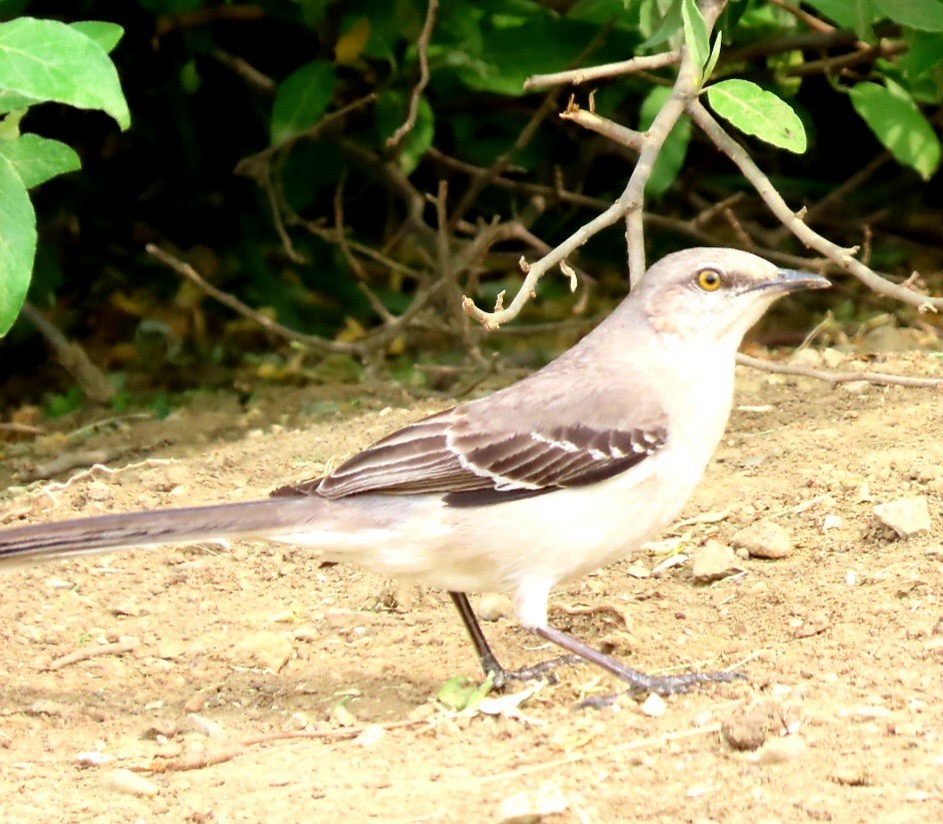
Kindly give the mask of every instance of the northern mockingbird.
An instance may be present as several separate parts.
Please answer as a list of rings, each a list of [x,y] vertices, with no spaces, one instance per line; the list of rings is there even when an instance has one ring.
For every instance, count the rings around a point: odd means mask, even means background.
[[[696,248],[671,254],[655,264],[619,307],[582,341],[547,366],[510,387],[411,424],[365,449],[324,477],[280,488],[267,500],[120,514],[0,530],[0,567],[120,548],[252,536],[314,549],[326,560],[355,563],[388,576],[412,579],[450,592],[485,670],[501,681],[507,676],[488,645],[465,594],[471,591],[510,591],[520,624],[564,649],[614,673],[636,689],[672,693],[703,681],[731,680],[732,673],[696,673],[650,677],[606,655],[548,624],[547,605],[550,589],[624,557],[676,519],[699,480],[725,429],[732,403],[736,351],[745,333],[781,295],[801,289],[829,286],[822,276],[779,268],[755,255],[730,249]]]

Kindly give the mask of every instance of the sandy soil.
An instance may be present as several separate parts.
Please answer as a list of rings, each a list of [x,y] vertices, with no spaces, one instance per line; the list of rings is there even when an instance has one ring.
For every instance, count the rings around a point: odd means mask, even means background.
[[[928,389],[837,387],[743,371],[728,435],[682,523],[633,557],[554,594],[551,616],[558,625],[648,671],[735,666],[748,679],[667,699],[663,707],[624,697],[610,710],[574,709],[581,697],[615,691],[618,683],[586,666],[559,670],[559,683],[528,687],[525,695],[464,714],[442,707],[435,695],[453,675],[479,676],[476,658],[444,593],[394,585],[353,567],[323,567],[302,552],[256,542],[125,552],[11,572],[0,580],[0,806],[4,822],[478,821],[491,820],[607,821],[778,822],[811,820],[905,822],[943,819],[943,394]],[[391,429],[438,407],[313,389],[270,391],[241,406],[233,397],[202,396],[164,421],[133,420],[5,446],[0,486],[7,489],[0,520],[7,523],[257,496],[286,481],[304,479]],[[692,557],[711,539],[728,544],[738,529],[768,519],[790,530],[795,546],[782,560],[737,559],[742,571],[705,586],[692,581],[691,561],[651,574],[670,551]],[[874,505],[907,496],[927,496],[932,530],[900,540],[874,516]],[[510,618],[484,625],[507,666],[522,666],[548,657]],[[17,488],[22,477],[56,459],[91,450],[110,467]],[[943,375],[939,358],[900,356],[879,368]]]

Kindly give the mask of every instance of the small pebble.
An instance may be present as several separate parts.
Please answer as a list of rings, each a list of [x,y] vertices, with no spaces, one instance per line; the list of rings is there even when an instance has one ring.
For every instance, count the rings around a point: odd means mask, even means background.
[[[111,771],[105,775],[105,783],[107,787],[116,791],[140,797],[154,797],[159,791],[158,785],[146,778],[130,770],[120,768]]]
[[[379,724],[371,724],[366,726],[364,730],[354,739],[354,743],[364,747],[370,747],[376,744],[384,738],[386,734],[386,730]]]
[[[758,764],[777,764],[795,760],[805,753],[807,746],[803,738],[797,735],[791,735],[783,737],[770,739],[754,756]]]
[[[920,495],[900,498],[874,507],[875,514],[881,522],[893,529],[900,538],[907,538],[918,533],[929,532],[931,527],[931,521],[927,496]]]
[[[722,579],[742,571],[732,547],[710,538],[693,552],[692,577],[697,583],[708,583]]]
[[[744,548],[751,557],[769,559],[778,559],[786,557],[793,552],[793,542],[790,532],[781,525],[768,520],[754,523],[740,530],[732,536],[731,543],[734,548]]]
[[[753,705],[738,708],[721,724],[721,734],[724,739],[733,749],[743,751],[754,751],[764,744],[767,738],[771,724],[770,711],[763,705]]]
[[[640,711],[645,715],[652,717],[660,717],[665,714],[667,707],[666,703],[663,698],[656,693],[650,693],[647,698],[640,707]]]
[[[260,666],[278,672],[284,666],[294,653],[294,649],[289,639],[280,633],[269,631],[261,631],[248,636],[238,643],[232,649],[232,657],[240,664],[252,666]]]
[[[185,650],[185,645],[182,641],[173,639],[163,639],[158,644],[156,650],[156,657],[162,659],[171,660],[183,657]]]
[[[840,529],[843,525],[843,520],[840,516],[832,514],[828,514],[824,517],[822,529],[824,533],[832,529]]]

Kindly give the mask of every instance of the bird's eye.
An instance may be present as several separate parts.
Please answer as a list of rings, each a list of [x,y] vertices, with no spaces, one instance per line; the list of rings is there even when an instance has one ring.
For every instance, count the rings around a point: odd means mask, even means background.
[[[716,270],[709,267],[698,272],[696,281],[698,286],[703,290],[709,292],[718,290],[722,284],[722,275]]]

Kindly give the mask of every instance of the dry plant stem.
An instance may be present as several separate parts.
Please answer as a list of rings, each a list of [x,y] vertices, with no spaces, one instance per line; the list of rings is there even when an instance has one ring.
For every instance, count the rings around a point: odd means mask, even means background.
[[[640,152],[645,143],[646,134],[627,128],[608,119],[577,107],[570,107],[559,115],[562,119],[571,121],[582,127],[606,137],[615,142]]]
[[[743,197],[742,193],[737,193],[731,197],[709,207],[690,220],[682,220],[652,213],[644,213],[645,223],[674,231],[704,245],[722,245],[721,241],[701,227],[728,205]],[[545,197],[548,202],[559,202],[596,211],[608,209],[612,205],[600,199],[561,188],[498,177],[492,181],[492,185],[527,195]],[[816,261],[780,252],[775,249],[757,247],[754,243],[753,251],[783,265],[798,268],[816,265]],[[472,176],[483,174],[485,170],[444,154],[433,148],[428,151],[436,161],[453,169]],[[547,254],[551,250],[547,248],[539,254]]]
[[[270,207],[274,225],[288,259],[295,263],[302,264],[307,262],[304,256],[297,251],[286,228],[282,210],[279,205],[286,202],[280,182],[282,178],[281,170],[286,154],[276,155],[275,169],[271,163],[266,164],[264,178],[258,181],[266,195]]]
[[[804,215],[804,220],[807,224],[812,222],[815,218],[843,199],[849,194],[869,180],[879,169],[890,161],[891,157],[890,152],[884,151],[877,155],[824,197],[807,208]],[[768,234],[768,239],[774,243],[780,243],[789,232],[788,226],[782,225]]]
[[[136,638],[92,647],[87,647],[65,655],[55,659],[42,670],[47,671],[55,671],[75,663],[95,657],[110,655],[122,655],[132,651],[140,644]]]
[[[56,326],[49,321],[30,303],[26,302],[23,306],[21,312],[37,329],[55,354],[57,359],[62,366],[77,382],[84,396],[92,402],[101,404],[108,403],[114,396],[116,391],[107,378],[92,362],[82,347],[76,343],[70,342]]]
[[[207,294],[239,314],[255,322],[265,329],[287,340],[293,341],[320,351],[358,356],[363,354],[362,346],[352,343],[335,341],[296,332],[254,310],[231,295],[220,290],[208,282],[190,265],[153,244],[148,244],[145,249],[151,256],[192,282]]]
[[[258,179],[260,164],[266,162],[273,156],[291,147],[296,143],[305,139],[312,139],[320,135],[322,131],[342,122],[348,114],[375,102],[377,98],[376,94],[370,93],[356,100],[336,111],[325,115],[319,122],[309,129],[289,137],[277,144],[271,145],[257,153],[244,158],[237,163],[233,173]]]
[[[872,63],[881,58],[891,57],[906,51],[911,47],[902,41],[881,40],[877,45],[873,46],[865,44],[857,51],[848,54],[835,57],[826,57],[819,60],[811,61],[786,69],[783,75],[799,77],[820,74],[831,75],[859,65]]]
[[[546,96],[540,106],[518,135],[511,147],[501,153],[485,172],[474,179],[450,217],[448,227],[451,232],[475,203],[480,193],[507,169],[513,157],[530,142],[542,122],[555,111],[560,91],[553,91]]]
[[[420,78],[411,93],[408,111],[406,119],[386,142],[387,148],[398,148],[402,140],[414,128],[418,113],[419,101],[429,81],[430,76],[428,64],[427,51],[434,25],[435,17],[438,7],[438,0],[429,0],[426,18],[421,32],[416,44],[420,67]]]
[[[28,435],[40,435],[45,431],[35,426],[14,422],[0,422],[0,432]]]
[[[344,220],[343,196],[346,182],[346,173],[342,173],[335,189],[333,202],[335,222],[334,228],[336,243],[349,267],[358,280],[358,286],[367,299],[377,316],[381,318],[384,323],[391,323],[395,321],[395,317],[387,309],[369,286],[366,272],[360,262],[353,254],[348,243]]]
[[[943,298],[931,298],[910,289],[899,286],[879,275],[852,256],[854,251],[840,247],[816,232],[804,223],[800,216],[793,212],[766,175],[762,172],[742,146],[729,136],[698,100],[692,100],[688,107],[688,112],[694,121],[720,150],[730,158],[754,187],[775,216],[805,245],[819,252],[843,270],[855,276],[875,292],[895,299],[924,311],[943,311]]]
[[[373,727],[389,730],[410,727],[428,723],[426,720],[416,719],[364,726],[318,730],[302,730],[267,733],[247,737],[233,743],[208,752],[190,754],[174,758],[166,758],[155,757],[148,766],[133,769],[138,772],[153,772],[158,773],[193,770],[215,765],[231,760],[243,754],[251,747],[283,740],[314,739],[331,739],[335,740],[355,738]]]
[[[925,378],[868,371],[853,371],[841,372],[817,369],[800,365],[774,362],[755,358],[739,353],[737,357],[737,363],[770,372],[818,379],[834,385],[855,382],[863,382],[880,385],[897,385],[909,387],[939,388],[943,386],[943,378]]]
[[[829,32],[834,31],[834,27],[811,14],[793,5],[792,3],[785,0],[770,0],[771,4],[777,6],[792,15],[815,31],[820,32]]]
[[[509,148],[499,155],[487,170],[480,176],[474,179],[450,217],[449,230],[454,231],[455,227],[477,200],[479,193],[507,169],[513,157],[530,142],[542,122],[556,110],[560,90],[555,90],[547,94],[540,105]],[[577,63],[584,62],[602,43],[612,27],[611,23],[602,27],[596,35],[576,59]]]
[[[438,192],[435,201],[437,220],[436,244],[437,270],[447,291],[446,301],[454,330],[460,337],[466,351],[478,365],[487,365],[480,351],[467,318],[461,310],[461,289],[458,282],[458,273],[468,268],[457,266],[458,262],[451,252],[451,236],[448,224],[447,202],[448,198],[448,182],[440,179],[438,186]]]
[[[214,58],[244,80],[250,88],[273,96],[278,86],[273,80],[254,67],[243,58],[229,53],[221,49],[217,49],[212,52]]]
[[[654,70],[678,63],[681,57],[679,49],[654,55],[637,57],[627,60],[586,68],[570,70],[542,75],[534,75],[525,81],[523,88],[529,90],[548,86],[565,84],[576,85],[601,79],[615,77],[636,72]]]

